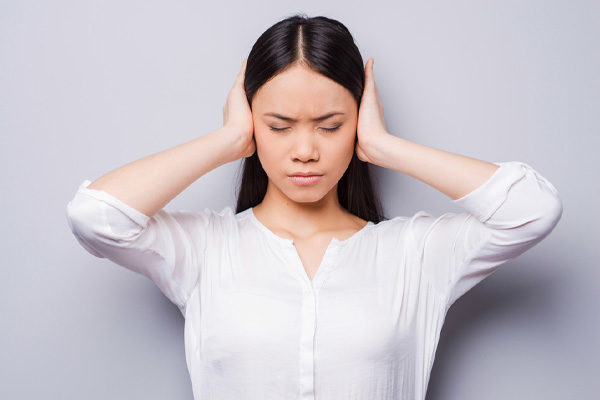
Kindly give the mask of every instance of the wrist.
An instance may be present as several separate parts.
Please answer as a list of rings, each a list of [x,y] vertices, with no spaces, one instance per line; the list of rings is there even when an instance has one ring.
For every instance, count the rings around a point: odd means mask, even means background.
[[[226,164],[237,160],[241,157],[241,139],[238,134],[237,136],[226,127],[221,127],[216,130],[210,133],[215,136],[215,140],[218,141],[219,145],[218,147],[222,150],[221,153]]]
[[[386,132],[379,135],[364,146],[365,150],[368,155],[370,162],[374,164],[385,168],[389,168],[389,158],[390,148],[395,145],[395,141],[400,138],[398,138]]]

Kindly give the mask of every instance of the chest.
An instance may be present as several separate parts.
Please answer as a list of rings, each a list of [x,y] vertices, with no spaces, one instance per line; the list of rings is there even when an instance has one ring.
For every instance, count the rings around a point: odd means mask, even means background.
[[[413,316],[418,305],[417,277],[410,265],[404,263],[403,249],[391,242],[369,242],[364,245],[343,246],[331,240],[308,242],[296,240],[294,247],[269,242],[256,235],[249,235],[227,247],[223,245],[209,247],[204,258],[205,266],[195,300],[190,306],[189,325],[198,327],[189,336],[197,337],[197,350],[206,364],[211,368],[232,373],[246,373],[242,366],[255,366],[258,360],[271,366],[275,372],[290,371],[289,367],[313,363],[299,358],[307,357],[323,368],[330,366],[334,372],[339,365],[368,365],[384,360],[401,360],[414,345],[416,326]]]
[[[303,353],[301,347],[313,349],[315,359],[319,359],[321,367],[340,365],[361,365],[383,359],[403,358],[407,350],[414,348],[415,327],[394,308],[394,302],[387,298],[386,291],[369,288],[322,289],[318,291],[298,291],[290,293],[286,290],[259,291],[249,287],[236,286],[229,290],[221,290],[202,300],[201,325],[201,351],[206,362],[223,370],[237,371],[240,365],[252,365],[268,356],[268,362],[282,367],[298,364]]]
[[[294,240],[294,249],[307,276],[312,281],[322,263],[331,239],[330,237],[329,239],[305,240]]]

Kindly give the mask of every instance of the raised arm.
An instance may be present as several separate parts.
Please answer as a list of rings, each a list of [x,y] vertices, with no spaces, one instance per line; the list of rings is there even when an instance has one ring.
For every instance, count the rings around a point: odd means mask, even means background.
[[[243,68],[238,75],[223,110],[225,125],[221,128],[191,141],[127,164],[106,174],[92,183],[86,178],[80,185],[71,201],[67,204],[66,215],[69,227],[81,245],[90,253],[98,257],[107,258],[120,265],[146,276],[156,283],[163,293],[184,312],[187,301],[201,275],[207,238],[211,234],[219,235],[220,216],[207,208],[202,211],[176,211],[168,212],[162,208],[190,184],[214,168],[242,157],[250,156],[255,150],[252,118],[243,90]]]
[[[449,212],[437,217],[420,210],[409,221],[409,236],[413,238],[418,255],[419,265],[413,267],[422,273],[423,280],[432,283],[448,308],[461,296],[507,261],[517,257],[544,239],[556,226],[562,215],[563,207],[557,190],[544,176],[524,162],[512,161],[491,163],[412,142],[389,134],[385,125],[383,110],[374,79],[373,62],[370,58],[365,67],[365,86],[359,110],[356,151],[361,160],[404,173],[430,185],[450,197],[454,203],[465,210],[460,213]]]
[[[442,192],[454,200],[462,197],[480,186],[492,176],[498,167],[493,163],[449,152],[410,141],[388,134],[379,138],[372,150],[373,162],[380,166],[404,173],[422,181]]]
[[[237,160],[239,152],[235,137],[227,132],[226,128],[222,127],[191,141],[129,163],[109,172],[92,182],[87,188],[105,191],[135,209],[150,217],[161,209],[186,188],[202,176],[219,166]]]

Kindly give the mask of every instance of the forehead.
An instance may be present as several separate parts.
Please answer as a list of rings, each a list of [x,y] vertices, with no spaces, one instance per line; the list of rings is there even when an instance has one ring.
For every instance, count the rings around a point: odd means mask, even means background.
[[[335,109],[349,111],[356,106],[354,98],[346,88],[329,78],[301,65],[294,65],[271,79],[258,90],[252,101],[252,108],[263,112],[275,112],[294,117],[307,118],[320,115],[325,112]]]

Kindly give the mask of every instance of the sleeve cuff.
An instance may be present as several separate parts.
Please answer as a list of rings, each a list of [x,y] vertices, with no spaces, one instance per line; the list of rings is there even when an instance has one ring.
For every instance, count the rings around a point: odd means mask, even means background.
[[[522,162],[516,161],[509,161],[505,162],[492,162],[499,167],[490,178],[481,185],[469,193],[460,198],[453,200],[453,203],[458,205],[476,217],[482,222],[487,221],[500,207],[506,199],[511,186],[524,177],[526,172]]]
[[[87,187],[91,184],[91,180],[85,179],[78,188],[78,192],[86,194],[96,199],[104,202],[116,208],[143,228],[145,228],[151,218],[143,213],[128,205],[109,193],[103,190],[91,189]]]

